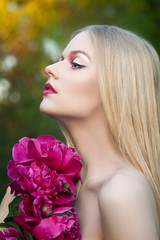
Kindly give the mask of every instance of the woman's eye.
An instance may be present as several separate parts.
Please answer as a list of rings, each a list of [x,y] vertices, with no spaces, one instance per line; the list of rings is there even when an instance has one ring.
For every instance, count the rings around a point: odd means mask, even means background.
[[[71,64],[73,69],[77,69],[85,67],[84,65],[79,64],[75,62],[72,62]]]

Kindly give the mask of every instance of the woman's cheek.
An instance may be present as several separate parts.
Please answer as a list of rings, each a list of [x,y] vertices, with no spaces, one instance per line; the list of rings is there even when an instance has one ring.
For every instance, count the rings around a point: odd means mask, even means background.
[[[98,78],[93,74],[89,74],[91,73],[84,74],[84,73],[79,71],[78,77],[77,74],[70,82],[70,84],[68,81],[68,87],[73,90],[75,91],[73,92],[80,93],[85,92],[89,94],[90,94],[95,91],[98,87],[97,81],[98,82],[96,78]],[[74,70],[77,71],[78,73],[78,70]]]

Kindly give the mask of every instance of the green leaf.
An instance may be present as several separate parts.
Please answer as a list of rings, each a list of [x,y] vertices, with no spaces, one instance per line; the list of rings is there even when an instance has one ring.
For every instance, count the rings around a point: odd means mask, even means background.
[[[69,184],[66,182],[63,186],[63,187],[66,191],[70,191],[68,190],[69,188]]]
[[[67,194],[71,195],[75,196],[74,195],[69,189],[69,184],[66,182],[63,186],[63,187],[66,191]]]
[[[12,202],[13,206],[18,206],[23,199],[22,197],[18,196],[14,198]]]
[[[10,227],[12,227],[18,230],[20,230],[20,229],[19,225],[15,222],[11,221],[10,223],[9,221],[5,223]]]
[[[8,217],[4,219],[4,221],[5,223],[10,222],[12,222],[13,221],[14,223],[13,217]]]
[[[20,203],[20,202],[24,199],[19,196],[18,196],[15,198],[14,199],[9,205],[9,213],[6,218],[8,218],[13,217],[17,215],[21,215],[19,210],[18,207]]]
[[[10,226],[6,223],[0,223],[0,228],[8,228]]]
[[[25,238],[22,231],[23,231],[24,227],[23,229],[19,224],[15,222],[13,218],[17,215],[21,215],[19,210],[18,207],[20,203],[20,202],[24,199],[18,196],[9,204],[9,213],[8,215],[4,220],[5,223],[4,224],[3,222],[1,227],[7,227],[7,228],[11,227],[18,230],[20,233],[20,238],[21,240],[25,240]]]
[[[28,233],[27,231],[27,234],[28,240],[34,240],[34,238],[29,231]]]
[[[74,213],[69,212],[66,212],[62,213],[53,214],[55,215],[58,216],[69,215],[67,216],[74,215]]]

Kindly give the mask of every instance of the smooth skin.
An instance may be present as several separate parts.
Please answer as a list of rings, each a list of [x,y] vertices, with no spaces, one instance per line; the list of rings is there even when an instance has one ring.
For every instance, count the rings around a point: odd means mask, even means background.
[[[159,240],[159,230],[157,214],[154,198],[150,187],[144,176],[140,172],[130,165],[128,160],[123,158],[109,128],[102,104],[98,81],[98,77],[97,62],[93,46],[88,32],[82,32],[74,37],[67,46],[62,54],[60,61],[47,67],[46,72],[49,78],[48,82],[53,86],[57,93],[44,96],[39,109],[45,114],[56,119],[67,127],[71,134],[78,150],[83,160],[83,169],[82,173],[83,183],[78,189],[77,206],[79,213],[81,228],[82,240]]]

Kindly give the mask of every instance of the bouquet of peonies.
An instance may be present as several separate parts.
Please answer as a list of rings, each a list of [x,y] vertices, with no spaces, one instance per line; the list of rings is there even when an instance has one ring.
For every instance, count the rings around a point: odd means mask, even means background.
[[[59,240],[68,239],[72,239],[77,240],[81,239],[80,230],[77,211],[73,206],[76,195],[75,183],[80,180],[81,180],[80,173],[82,167],[81,158],[75,150],[74,148],[68,147],[65,144],[51,136],[43,135],[35,139],[30,139],[26,137],[19,140],[19,143],[15,144],[12,151],[13,159],[9,162],[8,169],[8,176],[14,180],[9,185],[13,194],[14,191],[16,197],[9,206],[9,214],[0,227],[7,228],[0,232],[0,239],[16,240],[17,239],[36,239],[40,240],[55,239]]]

